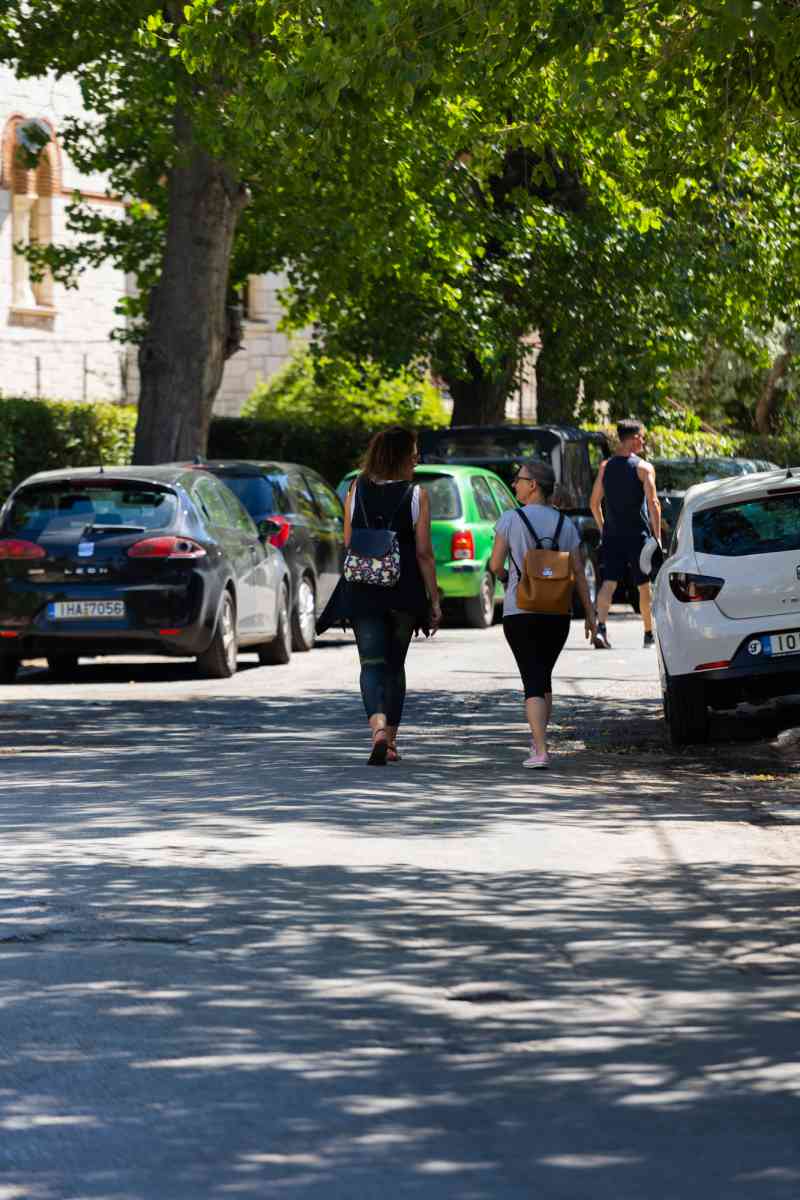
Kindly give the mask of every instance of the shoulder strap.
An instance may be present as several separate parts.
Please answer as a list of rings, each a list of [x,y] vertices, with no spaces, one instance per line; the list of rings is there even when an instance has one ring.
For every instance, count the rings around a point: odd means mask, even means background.
[[[386,528],[390,530],[393,520],[407,499],[415,484],[409,483],[401,499],[393,511],[387,522]]]
[[[559,549],[559,541],[565,518],[565,513],[560,512],[559,517],[554,535],[552,539],[552,544],[555,549]]]
[[[361,481],[359,477],[356,483],[356,498],[360,507],[367,528],[370,528],[370,524],[361,492]]]
[[[541,542],[533,527],[521,508],[517,508],[515,511],[527,528],[534,540],[537,549],[541,549]]]

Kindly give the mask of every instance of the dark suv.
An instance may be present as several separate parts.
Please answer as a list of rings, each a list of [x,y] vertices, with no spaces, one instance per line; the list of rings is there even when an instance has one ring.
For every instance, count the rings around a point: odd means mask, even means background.
[[[586,431],[572,426],[550,425],[535,426],[500,425],[496,426],[461,426],[421,433],[419,437],[420,460],[425,463],[473,464],[492,470],[510,484],[517,468],[523,460],[540,460],[553,468],[557,482],[554,503],[572,519],[580,533],[587,580],[594,601],[598,581],[597,558],[600,534],[589,506],[591,491],[599,465],[612,451],[607,439],[602,433]],[[583,613],[576,597],[576,613]]]
[[[269,539],[284,554],[292,579],[292,646],[297,651],[307,651],[314,645],[316,615],[324,608],[340,577],[344,555],[342,506],[336,493],[317,472],[300,464],[270,461],[213,460],[196,465],[196,469],[210,471],[222,480],[236,494],[255,522],[270,520],[280,527]]]

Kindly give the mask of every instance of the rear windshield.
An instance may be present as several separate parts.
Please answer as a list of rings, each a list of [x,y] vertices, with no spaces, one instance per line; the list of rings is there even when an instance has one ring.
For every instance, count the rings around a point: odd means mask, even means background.
[[[432,520],[447,520],[456,519],[461,516],[461,504],[458,488],[452,476],[441,476],[421,475],[416,477],[415,482],[418,482],[428,495],[430,503]]]
[[[220,474],[220,478],[237,496],[247,510],[256,520],[268,514],[279,514],[285,512],[287,507],[283,498],[283,493],[277,481],[261,476]]]
[[[712,508],[695,513],[692,526],[695,550],[700,553],[731,557],[800,550],[800,494],[785,494]]]
[[[33,538],[54,535],[80,535],[91,529],[127,527],[135,530],[168,528],[173,524],[177,510],[177,498],[175,493],[133,483],[117,483],[107,486],[79,486],[68,482],[36,486],[21,490],[10,504],[4,523],[4,532]]]
[[[760,468],[753,462],[747,461],[735,462],[731,460],[712,460],[707,459],[694,462],[655,462],[657,491],[682,492],[696,484],[713,481],[718,479],[753,473]]]
[[[551,455],[552,437],[548,440],[546,436],[541,439],[534,434],[516,431],[512,427],[507,430],[448,432],[427,441],[425,445],[425,460],[429,462],[455,460],[539,460],[551,465]]]

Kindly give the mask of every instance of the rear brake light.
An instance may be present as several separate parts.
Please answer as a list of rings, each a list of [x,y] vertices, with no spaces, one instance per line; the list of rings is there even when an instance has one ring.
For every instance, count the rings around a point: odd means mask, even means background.
[[[0,633],[0,638],[8,639],[15,638],[20,636],[18,632],[14,631],[6,630],[2,630]]]
[[[16,539],[0,539],[0,559],[11,560],[29,560],[45,558],[47,553],[42,547],[35,543],[26,540]]]
[[[677,599],[682,602],[697,602],[714,600],[724,585],[724,580],[716,577],[680,572],[672,572],[669,576],[670,588]]]
[[[695,667],[695,671],[699,671],[714,670],[727,668],[731,665],[729,660],[720,660],[712,662],[700,664]]]
[[[277,548],[282,549],[288,541],[292,530],[291,522],[282,516],[276,515],[271,515],[266,519],[280,526],[279,530],[269,536],[269,542]]]
[[[451,548],[451,557],[453,560],[464,559],[474,559],[475,553],[473,536],[470,530],[455,532],[452,537]]]
[[[198,559],[207,555],[204,547],[192,539],[173,536],[161,536],[141,540],[133,544],[127,551],[128,556],[134,558],[187,559]]]

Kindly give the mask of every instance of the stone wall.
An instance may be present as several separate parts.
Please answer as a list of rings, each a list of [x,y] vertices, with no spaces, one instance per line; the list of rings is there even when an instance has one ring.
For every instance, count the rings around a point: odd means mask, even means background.
[[[106,182],[102,177],[81,175],[57,145],[58,127],[64,115],[83,113],[78,86],[70,79],[17,80],[7,68],[0,68],[0,135],[2,139],[2,175],[0,179],[0,391],[7,394],[51,397],[72,400],[123,400],[126,349],[109,338],[120,322],[113,309],[125,293],[125,275],[108,264],[85,272],[76,291],[51,282],[39,287],[26,279],[24,261],[14,254],[13,245],[20,232],[30,232],[31,221],[39,224],[38,236],[65,241],[65,207],[76,188],[91,202],[123,218],[124,205],[106,196]],[[16,164],[15,151],[19,121],[37,119],[54,131],[57,139],[45,154],[51,179],[49,188],[43,186],[44,171],[26,173]]]

